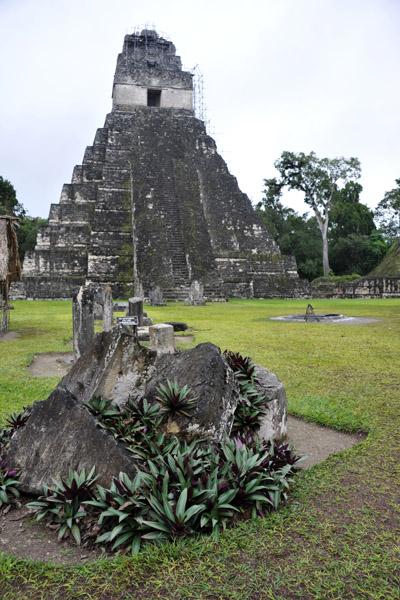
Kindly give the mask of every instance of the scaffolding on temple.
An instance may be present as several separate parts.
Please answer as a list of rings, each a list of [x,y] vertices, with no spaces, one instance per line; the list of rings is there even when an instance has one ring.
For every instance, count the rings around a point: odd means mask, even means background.
[[[195,116],[200,120],[203,121],[206,128],[207,133],[210,134],[210,127],[211,129],[210,121],[207,115],[207,108],[204,99],[204,84],[203,75],[198,65],[196,65],[191,71],[193,78],[193,108]]]

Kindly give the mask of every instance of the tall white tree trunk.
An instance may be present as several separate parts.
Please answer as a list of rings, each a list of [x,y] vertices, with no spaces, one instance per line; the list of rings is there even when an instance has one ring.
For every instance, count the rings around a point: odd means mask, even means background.
[[[327,237],[328,229],[328,220],[326,219],[323,224],[323,229],[321,230],[323,246],[323,264],[324,276],[326,277],[331,269],[330,268],[328,256],[328,235]]]
[[[322,216],[315,202],[311,200],[311,205],[314,211],[321,234],[322,238],[323,250],[323,266],[324,276],[326,277],[331,269],[330,268],[328,254],[328,228],[329,220],[328,207],[326,204],[324,207],[324,219]]]

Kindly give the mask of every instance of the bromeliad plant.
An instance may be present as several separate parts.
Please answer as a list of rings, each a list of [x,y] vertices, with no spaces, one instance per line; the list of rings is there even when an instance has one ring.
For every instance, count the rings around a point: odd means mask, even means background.
[[[181,414],[190,417],[188,411],[196,405],[196,398],[189,399],[191,391],[186,385],[181,388],[180,389],[176,381],[172,382],[168,379],[166,385],[160,385],[157,391],[158,395],[156,398],[161,405],[161,412],[168,415]]]
[[[148,402],[147,398],[135,397],[130,397],[124,409],[127,415],[131,418],[137,421],[148,430],[157,429],[160,425],[163,418],[163,415],[158,404]]]
[[[18,471],[15,469],[8,469],[8,460],[0,461],[0,507],[7,504],[8,506],[11,502],[13,497],[18,499],[20,495],[17,486],[19,485],[18,476]]]
[[[290,481],[289,477],[298,459],[282,451],[278,444],[264,444],[249,436],[214,445],[205,445],[200,440],[189,444],[170,439],[165,449],[154,443],[153,458],[147,460],[143,471],[138,474],[132,482],[124,473],[107,490],[99,486],[96,499],[87,503],[101,511],[99,522],[103,530],[96,542],[112,544],[112,549],[126,546],[132,553],[136,553],[144,542],[151,541],[161,542],[183,536],[211,532],[214,539],[218,540],[221,529],[225,529],[236,513],[265,516],[266,513],[276,509],[286,494]],[[285,456],[290,459],[291,464],[283,464]]]
[[[266,397],[260,394],[256,387],[257,383],[256,376],[256,366],[253,360],[249,357],[244,357],[238,353],[234,353],[226,349],[223,354],[233,371],[240,388],[240,397],[235,414],[233,428],[233,432],[237,433],[244,432],[253,432],[258,430],[262,421],[265,411]]]
[[[18,429],[25,425],[30,415],[30,413],[25,406],[24,409],[19,413],[14,412],[6,419],[5,424],[11,431],[11,435]]]
[[[161,491],[155,484],[147,497],[147,501],[150,506],[147,519],[141,519],[141,524],[151,530],[142,536],[143,538],[163,541],[169,538],[176,538],[185,535],[190,535],[199,530],[198,522],[199,520],[199,514],[205,510],[205,505],[201,503],[196,503],[194,489],[192,485],[188,485],[180,486],[179,490],[170,483],[169,470],[164,475]],[[197,501],[201,500],[198,496]]]
[[[142,526],[141,519],[147,514],[146,501],[144,492],[147,474],[139,472],[132,481],[125,473],[120,473],[119,478],[113,480],[110,489],[106,489],[98,485],[96,498],[85,503],[95,508],[100,514],[98,522],[106,531],[97,538],[96,542],[106,544],[112,544],[112,551],[122,546],[127,548],[135,555],[141,547],[142,536],[147,533]]]
[[[4,452],[6,455],[6,450],[9,442],[11,438],[15,431],[24,426],[30,415],[30,411],[26,407],[19,413],[15,412],[8,416],[4,423],[0,427],[0,461]]]
[[[244,510],[252,508],[252,516],[264,516],[264,512],[277,508],[281,500],[282,493],[288,486],[286,477],[292,469],[291,464],[285,472],[276,471],[273,476],[269,468],[268,451],[261,447],[255,449],[242,443],[239,437],[235,440],[227,440],[221,447],[220,459],[221,469],[230,486],[238,491],[235,498],[237,504]]]
[[[234,372],[238,380],[243,380],[252,381],[255,376],[255,368],[256,366],[253,360],[249,357],[244,357],[238,353],[233,352],[228,350],[224,350],[223,354],[228,364]]]
[[[111,400],[101,397],[93,396],[90,402],[84,402],[83,405],[95,416],[103,423],[107,422],[107,420],[112,420],[119,415],[118,407],[112,404]]]
[[[266,400],[265,396],[259,394],[252,382],[244,380],[239,380],[240,390],[240,395],[234,418],[233,428],[232,429],[234,433],[238,433],[242,432],[246,433],[255,431],[259,428],[266,411],[265,406]]]
[[[94,497],[94,485],[98,477],[94,475],[94,466],[86,477],[85,468],[79,473],[70,470],[67,478],[52,479],[55,487],[51,488],[44,484],[44,495],[39,497],[37,501],[32,502],[27,505],[30,509],[36,511],[36,520],[40,520],[43,518],[49,519],[54,524],[59,525],[58,532],[59,539],[61,539],[70,532],[79,546],[81,542],[81,536],[79,527],[79,523],[86,515],[83,503],[90,500]]]
[[[156,435],[163,416],[161,412],[158,404],[150,403],[145,399],[141,398],[130,397],[126,405],[121,408],[110,401],[99,397],[93,397],[91,401],[84,404],[89,411],[97,417],[100,426],[112,432],[115,437],[125,442],[132,449],[143,444],[147,444],[150,439]]]
[[[111,400],[101,397],[94,396],[90,401],[82,404],[98,419],[99,426],[112,432],[116,437],[120,437],[121,429],[121,424],[123,420],[123,416],[119,407],[111,403]]]

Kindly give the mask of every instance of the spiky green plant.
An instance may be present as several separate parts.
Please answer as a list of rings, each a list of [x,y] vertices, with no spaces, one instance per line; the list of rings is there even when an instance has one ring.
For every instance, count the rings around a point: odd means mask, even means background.
[[[0,461],[0,507],[6,504],[10,504],[13,496],[15,498],[19,498],[20,495],[17,487],[19,484],[18,478],[19,474],[17,470],[8,468],[8,459],[4,460],[5,461]]]
[[[94,476],[95,468],[94,466],[86,477],[85,469],[82,469],[80,473],[70,470],[67,478],[52,479],[55,487],[51,488],[44,484],[44,495],[39,497],[36,501],[32,502],[27,505],[31,510],[36,511],[36,520],[38,521],[44,518],[48,519],[55,524],[59,525],[58,534],[59,539],[62,539],[67,533],[71,533],[78,545],[81,543],[81,536],[79,527],[79,523],[86,515],[82,502],[92,499],[94,495],[94,485],[99,476]]]
[[[30,412],[25,406],[22,411],[18,413],[16,412],[11,413],[5,420],[5,427],[9,430],[10,436],[18,429],[25,425],[30,415]]]
[[[239,380],[252,380],[255,375],[255,369],[256,365],[251,357],[243,357],[240,353],[236,353],[230,350],[226,350],[222,353],[228,364],[234,372],[236,376]]]
[[[116,406],[112,404],[112,401],[102,397],[98,396],[93,396],[89,402],[84,402],[83,405],[95,416],[99,419],[104,422],[109,418],[113,418],[118,415],[120,411]]]
[[[143,492],[143,484],[148,478],[147,474],[139,472],[132,481],[125,473],[120,473],[119,478],[114,478],[109,490],[98,485],[96,499],[85,502],[101,513],[97,524],[105,531],[97,537],[96,543],[107,544],[112,544],[112,551],[122,546],[130,549],[132,554],[136,554],[140,549],[143,536],[148,530],[139,522],[148,511]]]
[[[157,390],[156,400],[161,404],[161,412],[169,415],[178,414],[182,414],[188,417],[190,417],[188,410],[192,409],[196,404],[196,398],[189,399],[191,391],[186,385],[181,388],[179,388],[177,381],[173,382],[168,379],[166,385],[161,384]]]
[[[151,429],[159,427],[163,417],[159,404],[149,402],[146,398],[140,397],[130,397],[127,403],[124,407],[124,411],[132,418],[141,423],[142,426]]]

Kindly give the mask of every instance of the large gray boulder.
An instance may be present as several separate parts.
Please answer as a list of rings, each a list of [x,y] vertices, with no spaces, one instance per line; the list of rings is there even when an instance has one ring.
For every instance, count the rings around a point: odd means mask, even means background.
[[[43,483],[52,486],[52,478],[67,477],[70,469],[79,471],[84,467],[87,474],[94,465],[99,476],[98,483],[106,487],[111,484],[113,477],[117,477],[121,470],[133,478],[137,471],[133,456],[122,443],[115,439],[112,434],[99,427],[97,419],[83,406],[75,398],[67,389],[58,387],[46,400],[34,403],[31,414],[25,426],[17,430],[11,440],[7,456],[12,466],[21,469],[19,489],[26,494],[39,495],[43,493]]]
[[[176,381],[180,388],[186,385],[191,389],[191,398],[196,398],[196,406],[189,411],[190,417],[178,414],[169,420],[168,431],[189,440],[195,438],[204,438],[214,441],[221,441],[230,433],[239,396],[239,387],[232,371],[221,354],[220,350],[211,343],[203,343],[192,349],[173,354],[160,354],[157,359],[155,372],[146,385],[144,395],[148,400],[153,401],[157,396],[157,389],[161,384],[165,385],[167,380]]]
[[[116,327],[112,332],[97,334],[93,345],[74,365],[58,386],[69,390],[79,402],[89,401],[93,396],[102,396],[120,406],[126,403],[129,396],[144,397],[151,401],[155,400],[157,388],[168,380],[177,381],[180,388],[186,385],[191,389],[191,395],[197,399],[196,407],[191,410],[190,417],[179,415],[169,420],[168,431],[189,439],[200,437],[219,442],[230,433],[239,395],[239,388],[233,373],[217,347],[210,343],[203,344],[180,353],[168,354],[158,353],[140,345],[136,337],[127,332],[126,328]]]
[[[154,372],[157,353],[140,345],[136,337],[123,326],[117,326],[112,331],[96,334],[93,345],[88,350],[73,366],[64,378],[60,382],[58,387],[66,387],[80,403],[90,401],[93,396],[103,396],[121,407],[132,394],[141,395],[148,380]]]
[[[278,377],[264,367],[257,365],[255,378],[258,382],[258,389],[261,394],[265,396],[267,401],[265,407],[266,411],[259,429],[258,434],[261,438],[266,439],[283,440],[287,434],[287,419],[286,396],[285,387]]]

